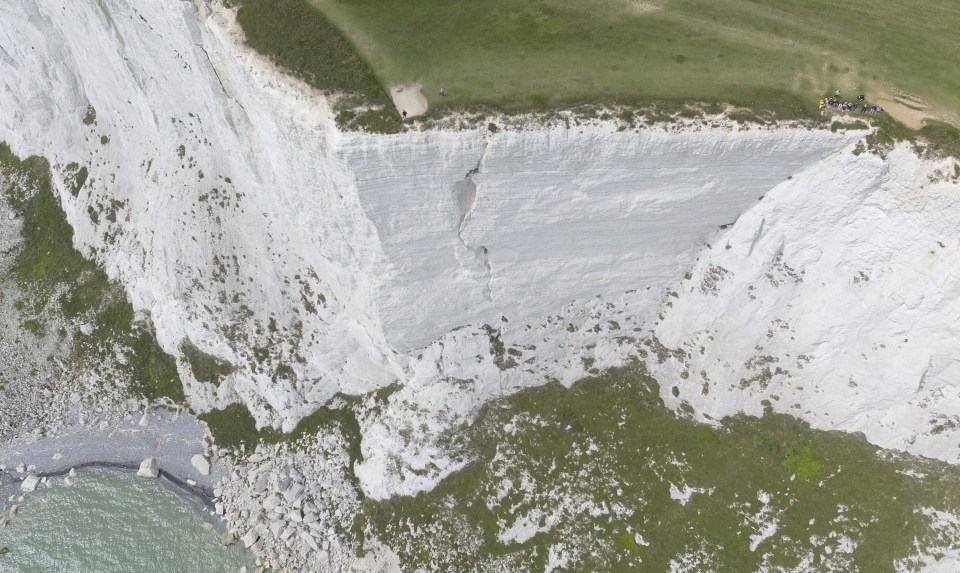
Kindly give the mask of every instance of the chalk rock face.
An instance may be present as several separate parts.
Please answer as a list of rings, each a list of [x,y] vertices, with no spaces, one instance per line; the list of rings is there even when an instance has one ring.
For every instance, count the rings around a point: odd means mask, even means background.
[[[780,131],[711,129],[671,132],[661,130],[619,131],[613,123],[525,130],[409,133],[390,137],[343,134],[338,152],[355,178],[360,205],[374,225],[385,256],[376,298],[387,340],[396,351],[409,352],[427,345],[453,329],[467,325],[502,325],[502,318],[533,321],[557,312],[566,302],[653,286],[662,287],[682,269],[720,225],[731,223],[774,185],[841,148],[851,137],[794,129]]]
[[[960,332],[956,327],[960,313],[960,190],[955,179],[942,175],[954,172],[956,161],[922,161],[905,146],[892,152],[885,162],[872,154],[843,154],[782,184],[716,240],[677,289],[678,295],[654,333],[665,346],[678,350],[662,363],[652,359],[649,366],[659,380],[674,380],[680,393],[677,397],[665,386],[662,398],[673,407],[687,401],[700,413],[714,418],[744,410],[758,415],[767,402],[775,410],[800,416],[818,427],[863,432],[872,443],[960,463],[958,413],[960,409]]]
[[[155,458],[151,458],[143,459],[137,472],[137,476],[143,477],[156,478],[159,474],[158,464]]]
[[[334,123],[326,100],[278,74],[273,67],[244,48],[229,11],[211,15],[206,3],[145,3],[114,0],[65,4],[45,0],[5,5],[0,33],[0,137],[20,155],[40,154],[48,158],[79,248],[96,256],[110,275],[123,281],[136,308],[152,316],[162,348],[176,355],[186,340],[205,353],[233,365],[235,373],[219,385],[197,383],[188,366],[180,367],[192,403],[204,409],[224,406],[240,396],[261,420],[291,426],[337,392],[362,393],[396,380],[403,374],[383,336],[374,299],[376,277],[370,270],[381,253],[374,229],[358,204],[351,179],[333,153]],[[79,166],[89,169],[88,182],[73,195]],[[86,213],[109,205],[110,214],[95,221]]]
[[[201,454],[196,454],[191,457],[191,463],[193,466],[201,475],[206,476],[210,474],[210,470],[211,468],[209,459]]]

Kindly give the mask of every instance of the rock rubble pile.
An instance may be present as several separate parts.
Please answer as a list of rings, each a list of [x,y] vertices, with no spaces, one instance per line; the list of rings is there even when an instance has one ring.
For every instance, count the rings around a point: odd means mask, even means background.
[[[358,491],[349,472],[352,462],[344,440],[336,434],[326,433],[306,438],[295,444],[262,444],[248,457],[239,459],[231,472],[215,488],[215,512],[223,517],[232,532],[226,543],[237,539],[256,553],[266,566],[277,570],[304,571],[345,571],[355,559],[351,530],[360,507]]]

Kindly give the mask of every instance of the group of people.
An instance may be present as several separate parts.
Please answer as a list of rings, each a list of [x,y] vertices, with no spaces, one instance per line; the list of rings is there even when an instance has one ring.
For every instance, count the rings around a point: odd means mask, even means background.
[[[820,100],[819,107],[821,113],[825,113],[828,108],[833,108],[842,111],[856,111],[860,108],[861,113],[868,113],[873,114],[883,112],[883,108],[875,105],[868,105],[865,101],[865,95],[861,94],[857,96],[857,102],[847,102],[842,100],[839,89],[833,96],[829,96]]]

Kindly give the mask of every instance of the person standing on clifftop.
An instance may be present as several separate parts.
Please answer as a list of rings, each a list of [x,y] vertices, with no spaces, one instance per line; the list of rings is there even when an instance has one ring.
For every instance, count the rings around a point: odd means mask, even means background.
[[[439,95],[441,96],[445,96],[445,88],[441,87],[439,91]]]

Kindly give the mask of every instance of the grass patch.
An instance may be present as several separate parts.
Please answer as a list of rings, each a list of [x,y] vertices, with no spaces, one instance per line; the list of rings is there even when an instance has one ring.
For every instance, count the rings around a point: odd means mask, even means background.
[[[342,92],[362,95],[370,102],[389,103],[389,97],[374,74],[346,38],[324,17],[303,0],[241,0],[237,14],[238,22],[243,28],[249,44],[315,87],[330,92]]]
[[[951,156],[960,159],[960,129],[951,125],[942,122],[932,121],[928,121],[922,128],[917,131],[917,136],[925,145],[925,153],[930,156],[941,158]]]
[[[90,126],[96,123],[96,109],[92,106],[88,106],[86,112],[82,121],[84,125]]]
[[[557,384],[531,389],[485,407],[472,430],[475,462],[427,494],[365,504],[366,519],[378,536],[399,552],[405,570],[476,571],[493,564],[512,571],[543,571],[547,554],[560,552],[568,557],[567,570],[602,571],[670,570],[671,561],[686,563],[690,570],[748,571],[798,567],[806,558],[823,570],[892,571],[895,561],[912,558],[917,544],[934,543],[938,535],[921,508],[960,512],[960,469],[939,462],[881,452],[858,435],[819,431],[796,419],[770,413],[761,418],[742,416],[724,419],[719,427],[704,426],[670,411],[660,402],[658,385],[636,368],[624,368],[565,388]],[[751,538],[775,521],[778,527],[751,550]],[[851,547],[840,547],[843,536],[853,541]],[[528,532],[510,540],[509,531]]]
[[[900,141],[916,142],[916,132],[905,125],[886,114],[881,114],[871,119],[871,125],[877,129],[874,132],[866,137],[866,145],[867,149],[881,157],[886,157],[886,155]]]
[[[784,466],[791,475],[803,481],[815,481],[820,479],[824,476],[823,469],[824,469],[822,461],[816,452],[813,443],[807,443],[797,448],[792,450],[788,453],[784,462]]]
[[[51,297],[65,285],[95,270],[95,265],[81,256],[73,247],[73,231],[67,221],[58,199],[53,193],[48,162],[41,158],[33,157],[22,160],[12,154],[8,146],[0,143],[0,169],[7,183],[4,194],[6,200],[23,218],[21,233],[23,239],[10,274],[18,283],[22,290],[29,294],[35,308],[45,307],[50,301]]]
[[[202,383],[212,383],[218,386],[223,378],[233,373],[234,369],[230,364],[203,352],[188,340],[185,340],[181,345],[181,350],[186,358],[195,378]]]
[[[221,447],[240,450],[249,453],[253,451],[265,432],[261,433],[257,428],[255,420],[243,404],[236,403],[228,406],[224,409],[214,410],[199,415],[198,418],[207,423],[216,443]]]
[[[38,319],[34,318],[35,319],[28,319],[21,322],[20,327],[24,330],[39,338],[45,334],[46,329],[45,324]]]
[[[856,120],[849,123],[839,122],[841,121],[835,121],[831,124],[830,128],[832,132],[836,132],[840,130],[864,130],[869,129],[869,125],[861,120]]]
[[[346,109],[339,111],[336,117],[337,124],[343,128],[386,134],[398,133],[404,130],[403,124],[393,107],[384,105],[385,106],[373,109]]]
[[[157,343],[152,329],[140,325],[125,331],[122,339],[130,350],[129,363],[132,386],[135,391],[151,400],[156,400],[166,397],[178,403],[185,402],[185,397],[181,381],[178,374],[174,358],[165,352]]]
[[[0,143],[0,169],[7,183],[3,196],[23,217],[22,241],[9,277],[16,281],[28,300],[21,306],[24,311],[32,310],[38,315],[48,312],[76,322],[88,322],[92,328],[90,336],[79,336],[74,345],[73,356],[77,366],[97,368],[114,357],[118,348],[126,358],[120,370],[129,377],[134,391],[150,399],[168,398],[182,403],[184,396],[174,360],[157,345],[151,324],[137,319],[121,285],[113,281],[93,262],[83,257],[73,246],[73,230],[52,187],[49,164],[39,156],[21,160],[13,155],[8,146]],[[23,323],[33,333],[43,332],[44,325],[35,317]]]
[[[341,128],[381,133],[398,133],[404,129],[401,117],[394,108],[390,97],[382,82],[353,46],[330,21],[306,0],[237,0],[231,4],[239,6],[237,17],[251,46],[311,85],[328,93],[335,92],[340,96],[336,119]]]
[[[214,409],[197,417],[207,423],[215,441],[219,446],[249,454],[254,451],[258,443],[286,443],[295,445],[306,437],[334,429],[342,433],[347,442],[351,460],[348,475],[353,476],[353,464],[362,459],[360,444],[361,434],[359,424],[351,409],[322,407],[299,422],[292,432],[286,433],[271,427],[257,428],[255,420],[246,407],[239,403],[234,403],[223,409]],[[355,398],[339,396],[348,402]]]
[[[87,167],[83,166],[78,170],[75,183],[72,187],[71,192],[74,197],[78,196],[80,191],[85,184],[88,178],[89,173]]]

